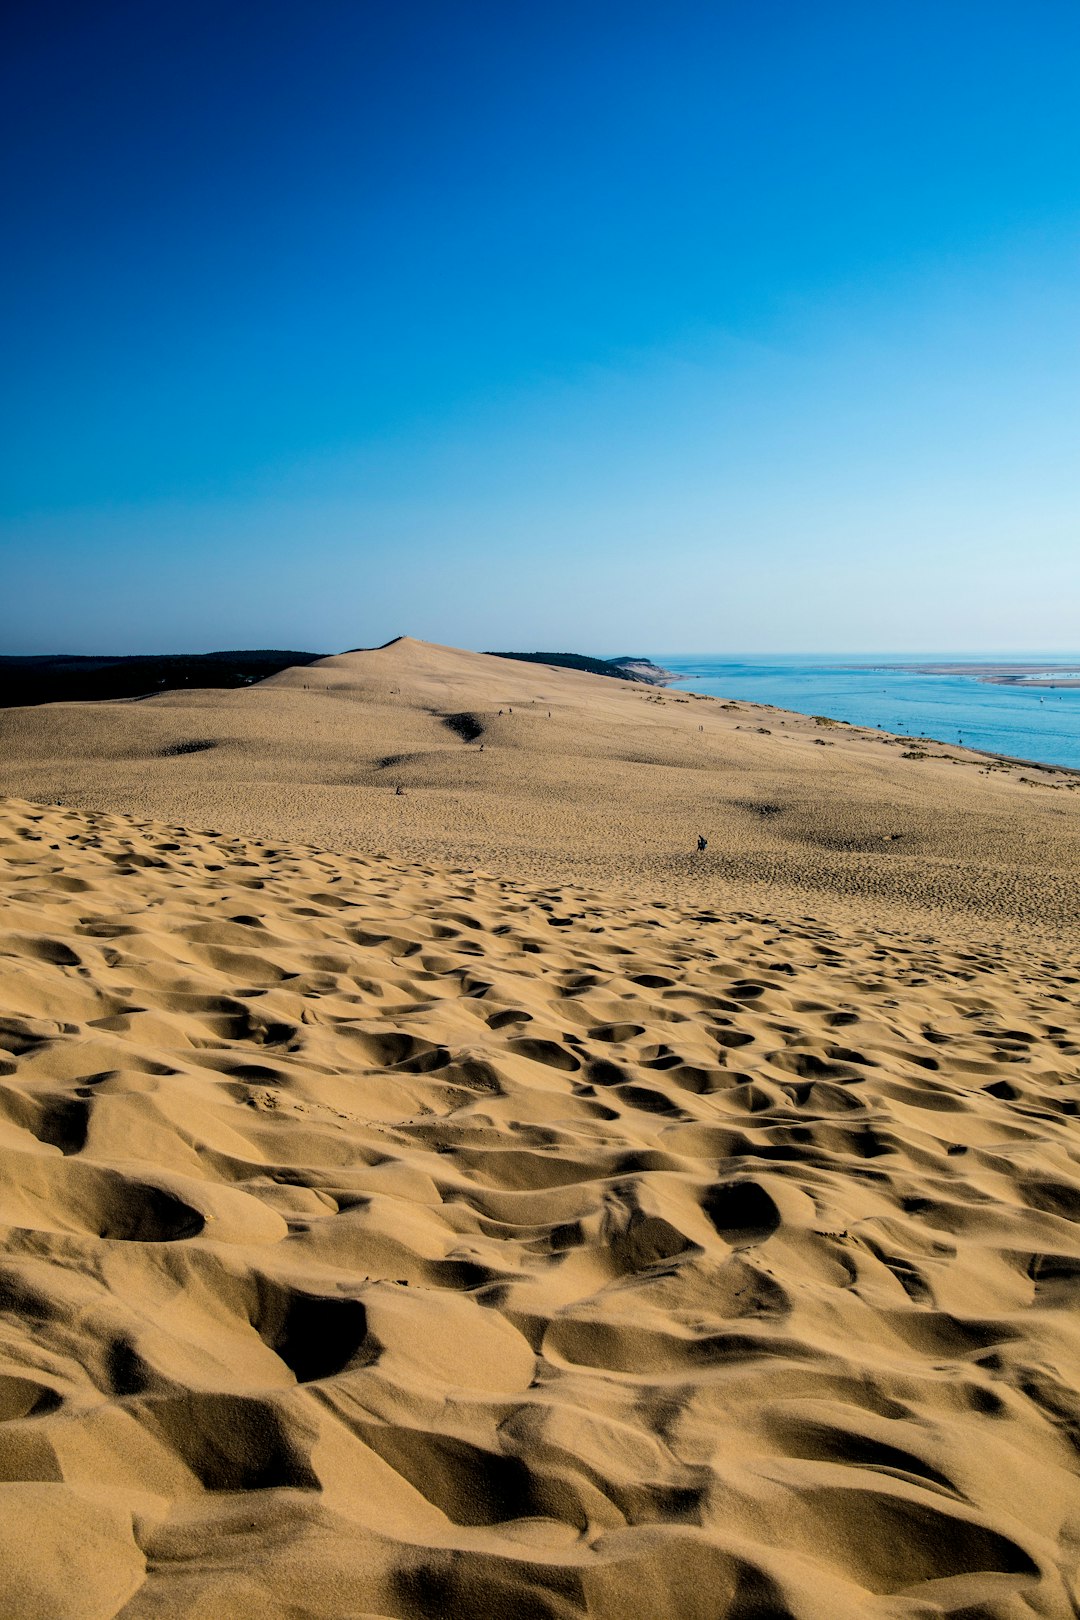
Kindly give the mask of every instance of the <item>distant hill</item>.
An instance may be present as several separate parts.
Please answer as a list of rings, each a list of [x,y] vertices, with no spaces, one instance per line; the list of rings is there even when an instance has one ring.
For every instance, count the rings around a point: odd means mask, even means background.
[[[288,650],[262,649],[214,652],[202,655],[104,656],[89,657],[58,655],[0,657],[0,707],[29,706],[52,702],[95,701],[142,697],[180,688],[231,688],[253,684],[291,666],[312,664],[324,654]]]
[[[672,678],[670,673],[646,658],[629,655],[613,659],[601,659],[586,655],[567,653],[532,652],[489,652],[487,655],[527,662],[563,667],[625,680],[632,680],[651,685],[665,684]]]

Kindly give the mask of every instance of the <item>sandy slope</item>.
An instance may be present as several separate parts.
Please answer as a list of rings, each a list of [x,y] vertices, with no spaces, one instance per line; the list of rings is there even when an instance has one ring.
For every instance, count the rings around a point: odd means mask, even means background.
[[[1017,924],[1051,937],[1074,933],[1080,900],[1080,774],[1000,766],[973,753],[927,745],[923,759],[909,741],[763,709],[551,668],[532,666],[402,639],[388,647],[329,659],[238,692],[174,692],[146,701],[0,711],[0,793],[345,850],[482,866],[506,876],[548,883],[579,881],[696,904],[737,905],[939,928],[955,919],[992,937]],[[690,858],[699,832],[711,840],[704,862]],[[467,743],[445,717],[471,716],[460,728],[478,733]]]
[[[648,696],[614,681],[496,665],[502,703],[473,655],[402,645],[321,665],[323,692],[284,676],[273,689],[8,715],[5,769],[68,805],[0,804],[0,1615],[10,1620],[360,1620],[361,1616],[668,1617],[672,1620],[1071,1617],[1080,1601],[1080,954],[1074,932],[1077,796],[963,761],[901,761],[898,747],[784,718]],[[660,838],[701,819],[706,794],[727,834],[724,853],[698,861]],[[409,860],[333,854],[294,838],[306,814],[357,847],[408,847]],[[69,805],[173,803],[216,834]],[[856,845],[890,802],[910,852]],[[477,715],[486,747],[447,731],[444,713]],[[767,792],[775,813],[737,811]],[[245,810],[270,836],[240,835]],[[426,843],[469,867],[418,855]]]

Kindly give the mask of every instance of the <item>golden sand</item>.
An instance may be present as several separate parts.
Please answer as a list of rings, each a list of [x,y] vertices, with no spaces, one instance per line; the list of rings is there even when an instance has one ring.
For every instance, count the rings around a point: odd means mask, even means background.
[[[1019,924],[1027,932],[1075,939],[1080,881],[1080,773],[1004,765],[975,753],[680,692],[400,640],[384,648],[332,658],[239,691],[173,692],[148,700],[0,711],[0,793],[327,848],[465,865],[539,883],[579,882],[687,903],[849,919],[983,931],[991,939]],[[452,728],[471,722],[482,728],[471,743]],[[692,858],[698,834],[710,840],[704,861]]]
[[[1080,953],[1076,940],[1079,803],[1068,773],[1037,773],[930,746],[925,760],[883,735],[405,642],[288,673],[256,689],[0,714],[0,788],[13,795],[0,807],[0,1615],[10,1620],[358,1620],[364,1616],[880,1620],[1074,1620],[1080,1595]]]

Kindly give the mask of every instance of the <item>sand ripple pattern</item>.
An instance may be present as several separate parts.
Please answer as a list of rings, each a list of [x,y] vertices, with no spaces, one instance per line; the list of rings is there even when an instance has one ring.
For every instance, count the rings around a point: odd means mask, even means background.
[[[614,900],[582,889],[537,890],[469,872],[407,866],[6,800],[0,813],[0,1613],[12,1620],[359,1620],[362,1616],[669,1617],[687,1620],[1076,1616],[1080,1546],[1080,1029],[1076,964],[916,937]]]

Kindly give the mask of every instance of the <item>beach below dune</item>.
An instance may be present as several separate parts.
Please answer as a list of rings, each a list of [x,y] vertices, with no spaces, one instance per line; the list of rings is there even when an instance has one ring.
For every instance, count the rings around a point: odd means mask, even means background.
[[[689,690],[775,706],[810,716],[823,716],[916,739],[931,738],[945,744],[962,744],[994,755],[1080,769],[1080,699],[1067,665],[1050,661],[1008,665],[973,661],[877,661],[836,656],[701,656],[671,660]]]
[[[787,714],[406,642],[287,672],[258,688],[0,713],[0,1156],[0,1612],[22,1620],[301,1620],[541,1617],[839,1620],[1072,1620],[1080,1597],[1080,1038],[1076,779],[934,747]]]

